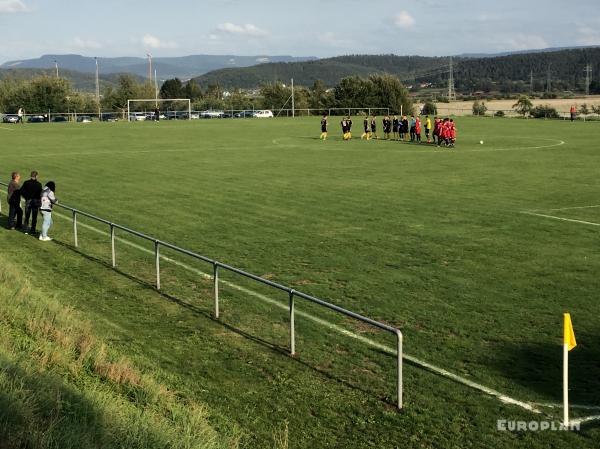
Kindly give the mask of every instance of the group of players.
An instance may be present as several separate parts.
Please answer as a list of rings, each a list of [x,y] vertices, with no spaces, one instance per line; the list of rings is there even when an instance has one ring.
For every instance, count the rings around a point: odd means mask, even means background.
[[[400,118],[396,117],[385,116],[382,121],[383,129],[383,140],[389,140],[418,143],[422,143],[422,132],[424,131],[426,143],[451,148],[455,147],[456,137],[456,126],[453,119],[434,117],[433,123],[428,115],[422,122],[421,117],[412,115],[411,114],[410,119],[405,115]],[[375,114],[370,117],[365,115],[363,122],[363,128],[364,132],[361,136],[361,140],[379,139],[377,132],[377,118]],[[353,123],[350,115],[342,118],[340,124],[342,131],[343,140],[348,141],[352,139],[352,127]],[[321,121],[321,140],[327,140],[329,127],[329,121],[328,116],[324,114]]]

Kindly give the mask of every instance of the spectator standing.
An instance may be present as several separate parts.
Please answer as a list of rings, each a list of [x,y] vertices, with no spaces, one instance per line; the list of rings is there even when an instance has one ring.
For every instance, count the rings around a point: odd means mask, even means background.
[[[23,211],[20,205],[20,199],[21,197],[19,181],[20,183],[20,174],[14,171],[11,175],[11,180],[8,186],[7,195],[7,200],[9,205],[8,228],[14,231],[15,227],[15,218],[16,220],[16,228],[22,228]]]
[[[38,172],[34,170],[31,172],[30,179],[24,182],[21,188],[21,195],[26,202],[25,209],[25,216],[24,227],[25,233],[35,234],[37,222],[38,213],[40,206],[40,201],[42,190],[42,184],[37,180],[38,176]],[[29,228],[29,220],[31,216],[31,228]]]
[[[45,186],[42,192],[41,197],[41,203],[40,210],[42,214],[43,218],[42,231],[39,237],[39,241],[49,241],[53,240],[48,236],[48,231],[53,224],[52,217],[52,211],[53,205],[57,203],[55,195],[55,184],[53,181],[49,181]]]
[[[17,122],[23,124],[24,122],[23,123],[24,112],[23,108],[20,107],[17,112],[18,119]]]

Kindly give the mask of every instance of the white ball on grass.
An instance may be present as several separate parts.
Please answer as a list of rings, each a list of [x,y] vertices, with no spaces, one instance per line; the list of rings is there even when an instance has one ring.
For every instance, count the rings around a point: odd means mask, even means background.
[[[481,139],[480,144],[483,145],[484,143],[483,139],[482,141]]]

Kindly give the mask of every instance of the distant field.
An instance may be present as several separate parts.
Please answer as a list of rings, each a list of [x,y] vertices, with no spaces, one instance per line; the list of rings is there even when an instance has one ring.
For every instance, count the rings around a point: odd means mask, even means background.
[[[579,345],[571,354],[571,401],[577,405],[600,406],[600,340],[598,319],[600,203],[599,153],[600,123],[470,118],[458,119],[458,148],[451,150],[386,141],[342,141],[335,122],[328,142],[319,141],[319,118],[260,120],[208,120],[189,122],[2,125],[0,163],[6,180],[11,170],[39,170],[43,181],[53,179],[63,202],[317,296],[402,329],[407,354],[532,405],[561,402],[561,320],[563,311],[571,312]],[[298,316],[298,358],[287,357],[287,313],[258,297],[262,294],[286,304],[287,298],[227,274],[223,296],[223,325],[211,319],[211,284],[196,272],[165,263],[164,297],[146,287],[153,279],[152,256],[118,241],[118,274],[109,269],[108,237],[84,225],[100,228],[97,223],[81,220],[81,254],[72,248],[70,221],[57,215],[52,233],[58,241],[44,246],[20,234],[0,230],[0,245],[28,266],[30,277],[50,267],[55,271],[46,285],[59,291],[61,299],[95,322],[95,331],[140,366],[164,371],[164,382],[183,395],[209,405],[219,416],[214,425],[218,432],[233,422],[245,432],[242,447],[274,447],[273,435],[289,434],[289,447],[600,447],[599,426],[587,425],[577,434],[562,432],[512,433],[496,431],[496,419],[560,419],[560,409],[534,405],[548,415],[536,415],[409,363],[406,367],[406,410],[399,414],[394,409],[394,357]],[[391,347],[395,342],[369,329],[299,302],[298,309]],[[600,413],[591,409],[576,409],[576,418]],[[209,272],[211,267],[184,261],[197,271]]]
[[[600,96],[596,96],[580,97],[572,99],[532,99],[533,106],[544,105],[549,105],[555,108],[559,113],[564,114],[568,113],[573,104],[578,108],[585,103],[591,111],[591,105],[600,106]],[[457,115],[472,115],[472,109],[473,101],[459,101],[448,103],[438,103],[438,109],[440,114]],[[498,110],[509,111],[513,111],[513,106],[517,100],[483,100],[488,108],[488,115]]]

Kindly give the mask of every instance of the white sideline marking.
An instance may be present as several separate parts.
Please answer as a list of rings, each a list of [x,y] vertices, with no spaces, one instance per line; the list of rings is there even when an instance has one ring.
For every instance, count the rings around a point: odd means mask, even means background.
[[[600,420],[600,415],[593,415],[595,416],[590,416],[578,419],[571,419],[570,422],[571,425],[578,425],[597,420]]]
[[[560,208],[546,209],[542,209],[535,211],[556,211],[569,210],[582,209],[595,208],[599,208],[600,206],[600,205],[588,205],[590,206],[586,206],[566,207]]]
[[[164,153],[187,152],[191,152],[202,151],[202,149],[194,148],[182,148],[180,149],[154,150],[143,150],[121,151],[108,151],[86,152],[51,153],[44,153],[44,156],[86,156],[109,155],[117,154],[115,155],[142,154],[160,154]],[[41,154],[28,154],[26,155],[20,155],[20,157],[39,157]],[[223,149],[222,147],[211,147],[210,150]]]
[[[594,226],[600,226],[600,223],[591,222],[587,221],[572,219],[561,217],[550,215],[537,213],[526,211],[522,211],[521,213],[529,215],[535,216],[552,219],[556,220],[576,223]]]
[[[0,129],[8,131],[14,131],[16,130],[4,127],[0,127]]]
[[[534,413],[540,414],[542,412],[532,404],[512,398],[498,391],[475,382],[404,353],[403,358],[414,364],[447,378],[496,398],[503,403],[515,405]],[[314,316],[303,311],[297,310],[296,314],[359,341],[392,355],[397,355],[397,350],[343,328],[335,324]],[[260,293],[254,291],[225,280],[220,280],[221,283],[246,294],[253,296],[265,302],[278,307],[284,310],[288,310],[288,306],[281,303]],[[200,275],[206,279],[212,279],[212,275],[208,274],[179,261],[161,255],[161,259]],[[130,246],[150,254],[154,254],[154,252],[137,244],[124,239],[120,237],[115,237],[115,239]],[[108,237],[109,233],[85,223],[78,222],[78,226],[82,226],[88,229]],[[57,216],[69,220],[72,218],[55,212]]]
[[[398,152],[397,154],[415,153],[426,154],[430,154],[443,153],[447,154],[475,152],[515,151],[546,149],[565,145],[566,141],[555,139],[535,139],[538,140],[546,140],[554,142],[553,144],[527,147],[501,148],[487,148],[481,149],[461,150],[461,148],[449,150],[445,148],[439,148],[432,144],[422,144],[421,150],[406,150]],[[293,138],[285,138],[273,139],[272,141],[273,145],[278,146],[296,147],[300,145],[293,143],[288,144],[279,142],[283,139],[289,140]],[[358,149],[327,148],[327,151],[358,152],[364,150]],[[387,141],[383,140],[384,142],[395,143],[402,145],[408,144],[408,142],[401,142]],[[322,148],[302,148],[318,151],[322,151]],[[434,150],[433,152],[429,151],[425,151],[428,149]],[[519,137],[519,138],[528,139],[525,137]]]
[[[532,405],[535,405],[540,407],[549,408],[558,408],[562,409],[564,404],[560,403],[532,403]],[[570,404],[570,408],[574,409],[589,410],[600,410],[600,406],[582,405],[576,405]]]

